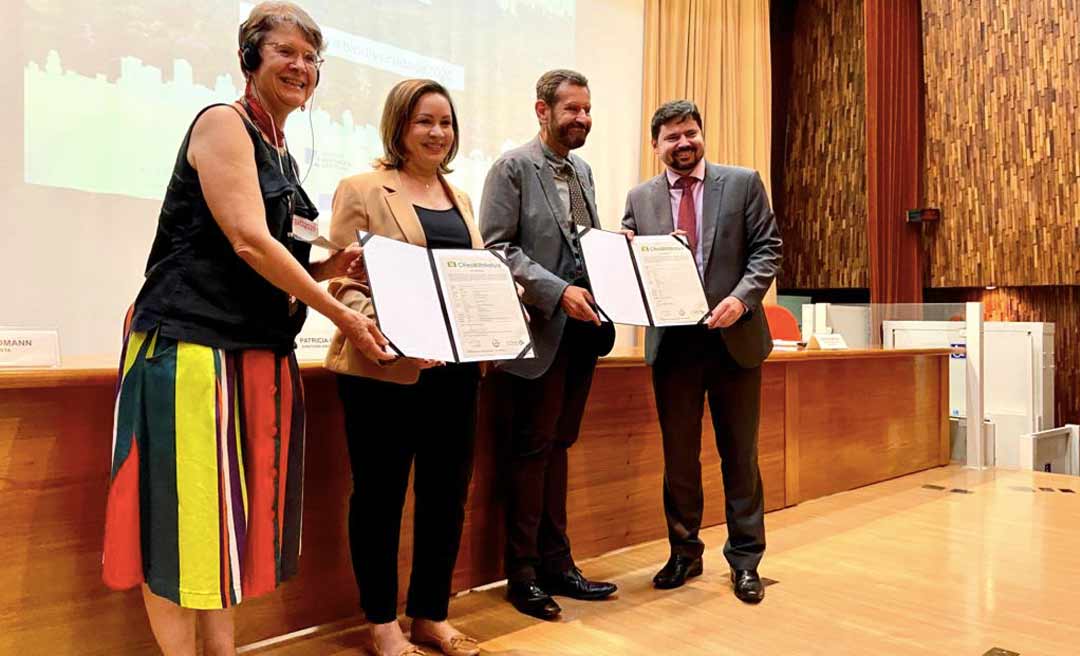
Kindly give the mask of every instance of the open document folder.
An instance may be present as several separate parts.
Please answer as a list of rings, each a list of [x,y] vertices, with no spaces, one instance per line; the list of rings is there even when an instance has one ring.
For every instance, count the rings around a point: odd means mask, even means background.
[[[579,226],[579,238],[593,295],[601,317],[615,323],[655,327],[698,324],[707,318],[710,310],[692,251],[682,238],[670,235],[656,236],[636,236],[629,242],[624,234]]]
[[[471,362],[534,357],[530,332],[509,266],[498,252],[479,249],[428,249],[397,240],[358,231],[379,328],[389,341],[387,351],[401,356],[455,362]]]

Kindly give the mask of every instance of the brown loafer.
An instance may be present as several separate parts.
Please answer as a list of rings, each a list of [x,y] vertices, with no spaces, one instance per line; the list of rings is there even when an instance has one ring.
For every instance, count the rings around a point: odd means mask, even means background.
[[[422,633],[418,634],[414,631],[410,636],[414,642],[437,648],[446,656],[478,656],[480,652],[476,639],[460,633],[454,635],[447,639],[442,639]]]

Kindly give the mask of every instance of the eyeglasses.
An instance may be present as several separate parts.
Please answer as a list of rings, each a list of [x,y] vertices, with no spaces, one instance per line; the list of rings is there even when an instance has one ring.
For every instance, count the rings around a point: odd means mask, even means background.
[[[264,45],[271,48],[280,57],[289,61],[295,61],[297,57],[301,57],[303,64],[310,69],[319,69],[325,60],[314,51],[309,50],[301,52],[296,48],[290,45],[276,42],[266,42]]]

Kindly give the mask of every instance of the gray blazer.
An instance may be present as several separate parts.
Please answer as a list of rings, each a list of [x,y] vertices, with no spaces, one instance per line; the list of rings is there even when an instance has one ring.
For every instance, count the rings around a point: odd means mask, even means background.
[[[527,378],[538,378],[549,368],[560,342],[567,317],[559,304],[563,291],[577,276],[576,265],[570,245],[571,236],[569,223],[564,216],[553,173],[545,158],[539,137],[506,152],[493,164],[486,178],[478,219],[480,231],[487,248],[505,250],[515,279],[524,287],[523,301],[530,309],[535,358],[497,363],[497,367],[512,374]],[[599,227],[592,171],[584,160],[571,153],[568,159],[575,168],[582,186],[593,227]]]
[[[760,304],[780,266],[782,241],[759,173],[750,169],[707,163],[703,193],[702,230],[704,285],[710,308],[714,307],[724,298],[730,295],[740,299],[749,311],[732,326],[720,330],[733,359],[743,368],[759,366],[772,350],[772,339]],[[666,172],[631,189],[628,195],[622,226],[642,235],[669,234],[674,226]],[[645,357],[648,364],[654,364],[665,332],[665,328],[648,328],[646,332]]]

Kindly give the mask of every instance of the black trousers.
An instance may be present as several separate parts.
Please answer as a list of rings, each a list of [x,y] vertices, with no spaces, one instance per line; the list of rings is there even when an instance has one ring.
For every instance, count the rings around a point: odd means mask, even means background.
[[[460,542],[473,460],[479,369],[475,364],[450,364],[422,371],[418,382],[410,386],[345,375],[338,376],[338,387],[344,410],[347,441],[353,476],[353,491],[350,503],[349,530],[352,563],[363,609],[370,623],[392,622],[397,616],[399,534],[410,471],[415,460],[413,562],[405,612],[411,617],[441,621],[447,617],[452,577]]]
[[[577,440],[597,360],[598,329],[590,324],[568,319],[559,348],[548,371],[536,379],[526,379],[503,373],[497,373],[499,385],[509,388],[511,403],[504,439],[509,438],[502,451],[506,454],[507,512],[507,537],[505,566],[508,579],[517,582],[535,580],[539,574],[564,572],[574,566],[569,539],[567,535],[567,511],[568,450]]]
[[[665,465],[663,499],[672,554],[699,557],[705,548],[699,534],[704,504],[700,458],[704,400],[708,399],[721,465],[725,497],[728,538],[724,552],[731,566],[737,569],[756,569],[765,550],[764,497],[757,457],[758,430],[760,406],[761,368],[744,369],[734,362],[719,331],[710,331],[701,325],[666,329],[653,370],[653,384],[662,435]]]

